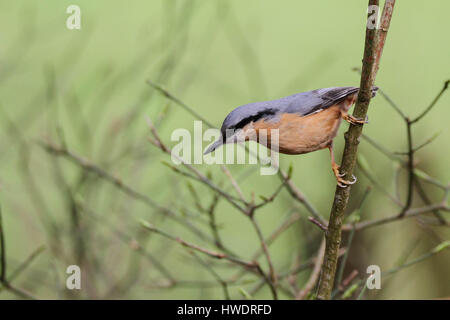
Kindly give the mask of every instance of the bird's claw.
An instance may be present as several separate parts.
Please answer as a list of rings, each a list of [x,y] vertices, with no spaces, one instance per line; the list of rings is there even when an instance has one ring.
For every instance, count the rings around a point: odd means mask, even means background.
[[[345,188],[349,185],[352,185],[357,182],[357,178],[353,175],[352,176],[352,181],[345,180],[341,178],[337,178],[337,183],[341,188]]]
[[[369,122],[368,116],[366,115],[365,119],[363,119],[357,118],[349,114],[348,114],[344,116],[344,119],[348,122],[355,125],[362,124],[368,124]]]
[[[357,178],[352,174],[352,179],[351,181],[343,179],[343,177],[347,174],[344,172],[340,173],[339,171],[339,167],[335,167],[337,168],[333,168],[334,173],[337,181],[337,185],[342,188],[346,188],[348,185],[352,185],[356,183],[357,182]]]

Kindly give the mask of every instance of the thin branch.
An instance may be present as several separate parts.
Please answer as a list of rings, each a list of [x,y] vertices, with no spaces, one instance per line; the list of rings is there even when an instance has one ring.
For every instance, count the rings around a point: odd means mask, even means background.
[[[308,294],[314,287],[316,284],[319,277],[320,272],[322,265],[324,257],[325,250],[325,246],[326,242],[324,237],[321,243],[317,256],[315,260],[314,267],[308,280],[306,284],[302,290],[296,295],[295,299],[297,300],[301,300],[305,298]]]
[[[219,200],[219,196],[215,193],[211,204],[208,209],[207,212],[209,216],[209,223],[210,227],[214,240],[215,243],[218,248],[223,250],[226,248],[225,247],[219,234],[219,233],[216,221],[215,210]]]
[[[340,286],[337,291],[336,289],[332,294],[332,299],[336,293],[341,290],[341,284],[343,288],[344,287],[348,286],[341,283],[342,281],[344,271],[347,261],[350,250],[355,232],[355,228],[353,228],[350,233],[347,243],[347,249],[344,255],[341,260],[340,265],[337,276],[336,282],[338,286]]]
[[[435,247],[430,251],[408,262],[396,267],[390,269],[386,271],[381,273],[381,276],[385,276],[392,275],[403,269],[407,268],[423,261],[434,256],[444,250],[450,248],[450,241],[446,240]],[[358,300],[360,300],[363,296],[367,287],[366,285],[367,277],[358,281],[357,285],[363,287],[359,295]]]
[[[22,263],[12,272],[8,278],[8,281],[11,282],[16,278],[24,271],[28,268],[31,263],[42,253],[45,251],[46,247],[45,245],[41,245],[29,255],[27,259]]]
[[[308,217],[308,220],[314,224],[318,227],[324,232],[327,232],[327,226],[324,225],[314,218],[312,217]]]
[[[226,300],[230,300],[230,296],[227,282],[223,280],[217,272],[205,261],[194,252],[193,251],[189,251],[200,264],[212,275],[223,289],[224,293],[224,296]]]
[[[375,77],[378,72],[381,58],[390,24],[395,4],[395,0],[386,0],[384,6],[380,22],[380,26],[378,30],[377,29],[376,47],[374,52],[375,56],[375,63],[373,67],[374,68],[373,73],[373,81],[375,81]],[[364,65],[363,68],[364,70]]]
[[[395,196],[390,193],[383,185],[378,182],[377,181],[364,167],[360,165],[359,168],[362,174],[382,193],[398,206],[401,207],[403,206],[402,202]]]
[[[418,116],[412,120],[411,119],[411,124],[413,124],[419,121],[433,108],[440,98],[444,92],[448,89],[450,81],[450,80],[447,80],[444,84],[443,88],[441,90],[435,98],[427,108]]]
[[[314,266],[317,258],[317,256],[315,256],[310,258],[304,262],[300,264],[298,264],[294,266],[290,269],[279,274],[279,280],[284,279],[286,278],[295,276],[297,274]],[[338,255],[338,258],[345,254],[347,252],[347,248],[340,248]]]
[[[120,230],[113,224],[104,219],[101,218],[97,213],[90,209],[84,204],[80,202],[76,204],[82,209],[82,211],[86,214],[92,219],[101,225],[107,228],[112,233],[117,236],[119,240],[123,242],[125,245],[130,246],[138,253],[145,258],[167,279],[169,283],[173,283],[177,282],[174,277],[171,273],[167,268],[163,266],[159,259],[149,252],[138,242],[131,236],[127,234]]]
[[[312,204],[290,179],[288,178],[288,174],[284,173],[283,171],[279,170],[278,174],[279,174],[280,179],[285,180],[287,189],[291,196],[297,201],[304,205],[306,209],[310,212],[313,217],[320,222],[325,225],[326,221],[314,207]]]
[[[178,237],[176,237],[164,231],[145,221],[141,221],[141,225],[146,229],[153,232],[157,233],[169,239],[177,242],[183,246],[197,251],[216,259],[222,259],[242,266],[246,268],[253,269],[257,268],[258,265],[257,262],[249,262],[230,256],[226,255],[228,254],[216,252],[185,241]]]
[[[385,91],[380,88],[378,91],[378,92],[393,108],[403,119],[406,119],[407,117],[403,112],[399,106],[398,108],[398,105],[384,92]]]
[[[406,268],[423,261],[433,256],[446,249],[450,248],[450,241],[448,240],[441,243],[434,248],[429,252],[425,254],[424,254],[417,258],[412,260],[412,261],[405,263],[397,267],[391,269],[381,274],[384,275],[390,275],[395,273],[402,269]]]
[[[0,274],[0,282],[4,284],[7,282],[6,277],[6,252],[5,243],[4,228],[2,216],[2,209],[0,205],[0,265],[1,269]]]
[[[231,183],[231,184],[240,198],[245,204],[246,202],[246,201],[241,189],[236,181],[229,170],[225,165],[221,165],[221,168],[226,175],[229,179]]]
[[[250,216],[252,217],[250,218],[259,239],[261,247],[262,248],[268,264],[269,268],[270,279],[272,283],[273,283],[275,287],[277,282],[277,277],[273,264],[271,256],[263,235],[261,229],[254,216]]]
[[[365,140],[376,149],[386,156],[390,159],[399,162],[404,162],[398,158],[394,152],[388,150],[383,146],[379,143],[374,140],[370,137],[363,133],[361,137]]]
[[[250,213],[255,211],[255,210],[260,208],[274,201],[281,191],[287,184],[290,179],[290,177],[287,178],[287,179],[281,182],[281,183],[275,190],[272,194],[272,195],[268,197],[268,198],[264,196],[259,196],[261,197],[263,201],[261,203],[257,204],[250,204],[249,207],[249,211]]]
[[[439,136],[440,132],[434,133],[431,137],[426,140],[421,144],[416,147],[413,148],[414,152],[416,152],[426,146],[432,142]]]
[[[293,213],[284,221],[269,235],[265,241],[269,247],[277,238],[293,224],[300,219],[300,215],[297,213]],[[254,260],[258,259],[261,254],[263,253],[261,248],[252,256],[252,260]]]
[[[446,90],[447,90],[450,80],[445,82],[445,83],[443,88],[435,98],[427,109],[414,120],[410,120],[409,118],[405,118],[406,125],[407,131],[407,137],[408,149],[407,153],[408,157],[407,167],[408,173],[408,180],[407,197],[406,202],[402,210],[399,215],[401,218],[410,207],[411,207],[413,198],[415,176],[414,171],[414,155],[416,150],[413,146],[412,135],[412,125],[417,122],[421,120],[433,107]]]
[[[257,261],[248,262],[235,257],[230,256],[226,254],[213,251],[188,242],[183,240],[157,228],[153,225],[145,221],[141,221],[141,225],[146,229],[153,232],[157,233],[169,239],[177,242],[181,245],[197,251],[216,259],[222,260],[226,260],[232,263],[242,266],[247,269],[251,270],[256,273],[263,277],[268,284],[271,289],[274,299],[277,299],[277,294],[276,289],[273,283],[265,274],[258,263]]]
[[[159,85],[155,83],[150,80],[147,80],[147,84],[161,93],[167,98],[175,103],[184,109],[189,113],[206,124],[209,128],[214,128],[215,126],[213,125],[207,120],[198,113],[192,108],[176,97],[171,93]]]
[[[356,277],[359,273],[358,270],[354,269],[342,282],[340,289],[340,291],[342,291],[351,284],[351,283]]]
[[[402,210],[399,215],[401,218],[405,214],[407,210],[411,207],[413,198],[414,184],[414,177],[415,179],[414,170],[414,154],[412,138],[411,125],[412,125],[411,121],[407,118],[406,120],[407,133],[408,155],[407,169],[408,173],[407,196],[405,204]]]
[[[434,204],[418,208],[413,208],[406,211],[403,216],[399,216],[399,214],[395,214],[385,218],[381,218],[362,222],[360,222],[354,225],[343,225],[342,228],[343,231],[350,231],[354,228],[357,232],[358,231],[371,227],[377,226],[396,221],[417,216],[437,210],[450,211],[450,208],[446,204],[442,203]]]
[[[355,232],[355,227],[351,231],[347,241],[347,249],[340,262],[339,269],[337,273],[337,277],[336,281],[338,288],[332,292],[331,298],[333,299],[338,292],[342,292],[348,285],[352,280],[348,280],[351,275],[343,281],[342,280],[347,261]],[[353,221],[353,227],[355,222],[359,221],[361,217],[361,211],[366,200],[369,194],[372,190],[370,186],[366,188],[366,189],[360,201],[358,208],[353,211],[353,213],[346,218]]]
[[[280,236],[280,235],[297,221],[299,220],[301,216],[297,213],[294,213],[290,215],[267,237],[265,241],[268,247],[269,246]],[[261,246],[251,257],[251,261],[257,260],[264,252],[263,248]],[[245,273],[244,272],[240,272],[235,275],[231,277],[232,281],[236,281],[240,279]]]
[[[420,181],[416,179],[415,182],[416,188],[420,197],[426,205],[431,205],[432,203],[430,199],[428,197]],[[447,225],[447,222],[445,218],[440,214],[439,210],[434,210],[433,213],[441,225]]]
[[[194,234],[203,239],[208,238],[205,234],[191,223],[180,217],[170,209],[162,206],[149,197],[137,191],[118,178],[94,164],[70,151],[66,149],[44,142],[40,142],[40,145],[48,152],[56,156],[61,156],[71,161],[85,170],[95,174],[101,178],[111,183],[121,191],[133,198],[145,204],[151,208],[156,209],[158,213],[161,213],[182,225],[186,228],[191,230]]]
[[[0,282],[6,290],[7,290],[21,298],[25,299],[29,299],[36,300],[36,298],[32,295],[26,291],[22,289],[16,287],[11,284],[10,283],[7,278],[7,273],[6,248],[4,230],[4,226],[3,222],[1,204],[0,207],[0,265],[1,269],[0,274]]]

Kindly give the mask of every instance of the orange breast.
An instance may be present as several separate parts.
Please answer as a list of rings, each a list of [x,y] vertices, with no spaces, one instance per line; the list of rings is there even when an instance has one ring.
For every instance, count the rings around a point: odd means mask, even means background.
[[[329,145],[336,135],[340,124],[341,118],[339,105],[335,105],[317,113],[306,116],[301,116],[297,114],[283,114],[278,121],[271,120],[267,121],[261,120],[247,125],[243,128],[244,132],[249,129],[255,129],[260,143],[262,135],[267,135],[266,139],[267,143],[263,143],[270,148],[271,140],[271,129],[279,129],[279,152],[287,154],[302,154],[325,148]]]

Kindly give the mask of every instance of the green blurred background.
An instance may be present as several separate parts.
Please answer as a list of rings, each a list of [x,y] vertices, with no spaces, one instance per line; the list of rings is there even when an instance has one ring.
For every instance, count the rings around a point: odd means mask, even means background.
[[[183,280],[215,280],[182,248],[160,236],[143,234],[138,221],[143,218],[184,239],[197,242],[195,237],[93,175],[87,178],[78,167],[66,160],[49,155],[35,142],[43,140],[60,145],[63,140],[69,149],[112,173],[134,188],[163,204],[181,210],[188,208],[195,213],[195,205],[185,179],[160,162],[171,160],[147,142],[146,114],[155,120],[165,111],[160,130],[161,138],[171,146],[170,133],[177,128],[193,129],[193,117],[147,85],[147,78],[160,84],[217,126],[234,107],[250,102],[273,99],[299,92],[330,86],[359,86],[359,75],[351,69],[361,66],[365,29],[367,1],[268,1],[138,0],[128,1],[94,0],[52,1],[10,0],[0,2],[0,184],[9,273],[22,263],[41,244],[47,249],[13,282],[40,298],[67,298],[200,299],[223,298],[221,287],[176,286],[170,289],[154,288],[161,276],[155,268],[110,232],[110,225],[142,241],[148,250],[156,255],[161,263]],[[376,83],[411,117],[418,115],[433,99],[450,75],[449,1],[397,1]],[[363,275],[368,264],[377,264],[385,271],[427,252],[443,239],[450,239],[448,228],[434,226],[423,228],[413,218],[358,233],[355,237],[346,270],[356,269]],[[297,254],[304,260],[314,255],[320,242],[320,231],[306,220],[308,213],[283,191],[278,199],[256,215],[266,236],[294,209],[304,217],[280,237],[270,248],[277,270],[287,270]],[[408,299],[450,297],[449,251],[440,254],[395,274],[376,292],[369,292],[367,297],[377,299]],[[449,181],[450,96],[447,92],[436,106],[414,129],[414,141],[418,145],[439,131],[437,140],[417,153],[417,167],[445,184]],[[330,169],[328,150],[300,156],[281,155],[282,168],[293,164],[293,180],[322,214],[328,217],[336,183]],[[97,221],[82,216],[82,228],[88,254],[96,259],[84,280],[96,288],[68,294],[65,288],[65,267],[74,263],[72,217],[65,186],[99,215]],[[402,120],[382,97],[376,96],[369,109],[370,124],[364,127],[364,132],[389,150],[406,151],[405,127]],[[218,205],[217,218],[224,243],[248,259],[260,244],[247,218],[222,200]],[[372,174],[385,189],[394,194],[395,164],[363,140],[359,148]],[[244,165],[228,165],[233,175],[248,174],[239,184],[247,198],[252,194],[269,196],[280,182],[277,176],[260,176],[257,170],[248,173]],[[375,187],[365,203],[362,220],[395,214],[398,208]],[[72,3],[81,7],[81,30],[68,30],[66,9]],[[358,171],[359,182],[352,190],[350,209],[354,208],[370,182]],[[212,200],[212,193],[202,185],[192,182],[205,206]],[[340,161],[347,124],[343,124],[335,141],[337,157]],[[196,166],[203,172],[210,171],[215,181],[228,181],[218,167]],[[442,199],[442,191],[429,185],[424,185],[433,203]],[[114,286],[126,279],[132,281],[129,289],[114,291]],[[240,287],[247,289],[253,285],[249,284],[229,288],[233,297],[240,297]],[[234,273],[214,261],[217,271],[225,277]],[[404,199],[405,174],[400,170],[400,199]],[[309,276],[307,271],[299,274],[297,281],[301,287]],[[50,234],[45,222],[52,220],[58,232]],[[267,286],[255,298],[271,298]],[[15,298],[9,292],[1,291],[0,298]],[[204,218],[186,215],[195,223]]]

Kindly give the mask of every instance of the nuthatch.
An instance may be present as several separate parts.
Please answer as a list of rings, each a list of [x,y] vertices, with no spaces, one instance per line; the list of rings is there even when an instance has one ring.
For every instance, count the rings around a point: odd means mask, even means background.
[[[356,177],[349,181],[343,179],[345,172],[339,173],[339,166],[335,161],[333,149],[333,140],[337,134],[342,119],[354,124],[368,123],[366,119],[358,119],[347,113],[351,106],[355,103],[359,89],[355,87],[332,87],[299,93],[276,100],[246,104],[235,108],[224,120],[221,129],[221,138],[208,147],[204,154],[210,153],[223,144],[236,142],[238,136],[245,136],[244,140],[254,140],[270,148],[270,131],[278,128],[278,149],[280,153],[289,154],[302,154],[326,148],[330,150],[332,169],[340,187],[345,187],[356,182]],[[265,129],[265,139],[260,139],[260,129]],[[372,87],[372,97],[374,97],[378,88]],[[250,129],[257,135],[245,135]]]

